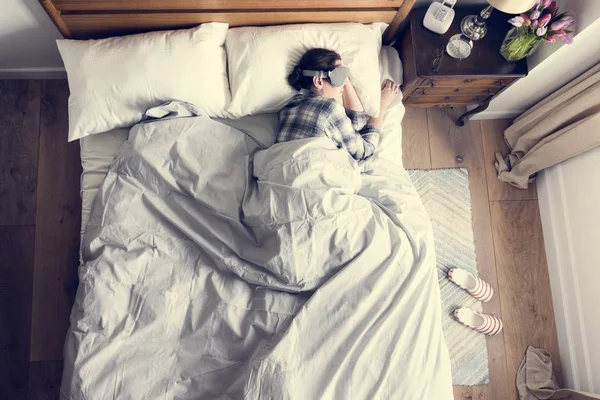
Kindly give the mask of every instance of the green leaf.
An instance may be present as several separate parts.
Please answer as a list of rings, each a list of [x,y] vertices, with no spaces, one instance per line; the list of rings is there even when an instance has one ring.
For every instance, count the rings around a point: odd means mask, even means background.
[[[560,13],[555,16],[550,20],[549,24],[553,22],[555,22],[559,20],[568,14],[568,12],[562,12],[564,13]]]

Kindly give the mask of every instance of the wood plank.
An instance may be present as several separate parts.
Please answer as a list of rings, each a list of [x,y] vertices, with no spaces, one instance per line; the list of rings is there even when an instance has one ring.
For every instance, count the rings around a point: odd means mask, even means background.
[[[67,143],[68,124],[67,109],[69,92],[66,81],[47,80],[42,83],[42,98],[36,229],[35,234],[34,287],[32,313],[31,361],[61,360],[65,333],[68,327],[70,313],[77,285],[77,276],[81,203],[79,195],[79,180],[81,172],[78,142]]]
[[[456,117],[461,115],[465,110],[463,106],[457,108],[434,108],[426,109],[430,142],[431,159],[433,168],[467,168],[471,177],[477,178],[477,182],[481,181],[485,182],[483,148],[479,123],[471,121],[467,122],[462,128],[455,125]],[[456,156],[462,156],[463,162],[458,161]],[[487,189],[484,197],[487,201]]]
[[[31,305],[33,270],[34,226],[20,226],[18,227],[0,227],[0,398],[15,399],[26,398],[29,363],[29,342],[31,319]]]
[[[490,206],[499,283],[502,290],[500,294],[502,304],[508,375],[514,379],[520,362],[528,345],[545,348],[554,356],[553,361],[554,371],[560,382],[561,372],[558,349],[558,345],[542,229],[537,200],[526,200],[522,201],[512,201],[492,202]]]
[[[429,137],[427,123],[427,114],[425,109],[421,108],[407,107],[405,113],[402,123],[402,132],[403,164],[406,169],[431,169],[431,161],[429,147]]]
[[[292,9],[296,10],[309,9],[341,9],[364,8],[369,9],[399,7],[403,4],[403,0],[330,0],[326,2],[322,0],[305,0],[301,2],[294,0],[178,0],[130,0],[126,1],[118,0],[54,0],[54,4],[57,9],[63,11],[102,11],[161,10],[237,10]]]
[[[228,22],[232,27],[239,26],[247,26],[274,25],[300,23],[351,22],[367,23],[378,22],[391,22],[397,12],[393,9],[387,9],[362,11],[358,10],[328,11],[305,11],[291,12],[279,11],[257,12],[246,11],[242,12],[225,12],[187,13],[183,12],[165,13],[126,13],[112,14],[108,13],[86,14],[63,14],[63,19],[70,29],[73,37],[77,39],[103,37],[114,35],[156,30],[189,28],[205,22]]]
[[[464,167],[468,169],[476,256],[479,275],[493,287],[496,293],[490,302],[483,304],[483,312],[502,317],[498,283],[491,226],[480,124],[472,121],[459,128],[453,122],[465,109],[435,108],[427,110],[432,168],[443,168]],[[490,384],[487,385],[455,388],[455,398],[463,400],[478,399],[512,399],[517,397],[506,395],[506,387],[514,387],[514,381],[507,373],[503,334],[487,338]],[[457,154],[463,158],[462,163],[456,160]]]
[[[52,0],[38,0],[44,9],[59,31],[65,38],[71,38],[71,33],[64,21],[59,10],[58,11],[56,7]]]
[[[462,105],[479,104],[486,101],[490,96],[485,96],[481,97],[469,95],[463,96],[459,95],[455,96],[430,96],[428,95],[424,96],[416,95],[414,93],[403,102],[408,106],[409,105],[430,107],[443,105],[445,106]]]
[[[461,96],[470,95],[487,96],[495,94],[498,88],[481,86],[448,87],[443,86],[439,87],[435,86],[433,87],[419,87],[413,95],[418,96],[443,95],[448,96]]]
[[[382,38],[382,42],[384,45],[388,45],[397,38],[399,32],[402,24],[406,19],[414,5],[416,0],[406,0],[402,2],[402,3],[396,14],[383,34]]]
[[[0,225],[31,225],[35,223],[36,185],[37,173],[38,140],[40,104],[40,81],[28,80],[0,80],[0,221]]]
[[[60,396],[60,386],[62,377],[63,363],[62,361],[43,361],[41,362],[32,362],[30,366],[29,395],[29,400],[58,400]]]
[[[499,152],[503,157],[509,153],[509,149],[504,140],[504,131],[512,124],[512,120],[502,119],[498,120],[487,120],[481,121],[481,127],[483,135],[483,142],[488,188],[488,193],[490,201],[507,200],[520,200],[537,199],[537,191],[535,183],[529,185],[528,190],[519,189],[505,182],[500,181],[497,177],[497,172],[494,165],[495,161],[495,153]]]

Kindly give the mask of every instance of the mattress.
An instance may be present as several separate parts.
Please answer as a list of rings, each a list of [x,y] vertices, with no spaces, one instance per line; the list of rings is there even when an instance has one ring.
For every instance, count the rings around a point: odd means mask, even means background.
[[[119,149],[128,138],[129,128],[119,128],[104,133],[83,137],[80,141],[80,154],[82,166],[81,185],[82,210],[81,231],[82,236],[88,221],[92,204],[98,190],[104,180],[113,161]],[[264,148],[270,147],[275,141],[278,123],[278,113],[272,113],[252,116],[247,116],[236,120],[226,119],[215,119],[238,129],[251,136]],[[396,102],[387,112],[379,152],[386,152],[401,161],[402,152],[401,139],[401,122],[404,114],[404,110],[400,97]],[[397,51],[392,47],[383,45],[380,55],[380,68],[381,80],[390,79],[399,84],[402,83],[403,69]]]

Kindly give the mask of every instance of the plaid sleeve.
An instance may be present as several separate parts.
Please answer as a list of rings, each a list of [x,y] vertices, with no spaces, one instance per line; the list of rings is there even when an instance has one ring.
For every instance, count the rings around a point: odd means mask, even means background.
[[[354,130],[359,131],[364,128],[367,123],[368,119],[366,112],[362,111],[358,111],[347,109],[345,109],[346,114],[351,121],[353,126]]]
[[[355,130],[353,124],[344,111],[343,107],[335,105],[331,111],[329,118],[329,128],[331,133],[332,139],[349,152],[354,159],[359,160],[365,160],[373,155],[380,138],[380,130],[371,125],[366,125],[359,131]]]

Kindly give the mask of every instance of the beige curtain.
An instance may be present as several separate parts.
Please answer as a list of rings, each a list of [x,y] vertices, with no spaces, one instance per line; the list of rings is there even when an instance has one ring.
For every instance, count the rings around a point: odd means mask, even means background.
[[[529,346],[517,372],[516,383],[520,400],[556,400],[560,399],[579,400],[595,400],[600,399],[600,395],[569,389],[560,389],[552,372],[552,363],[551,356],[546,350]]]
[[[528,183],[533,181],[537,172],[580,154],[600,144],[600,63],[585,73],[551,95],[520,116],[504,133],[506,141],[511,151],[505,158],[496,152],[496,167],[499,179],[520,188],[527,188]]]

